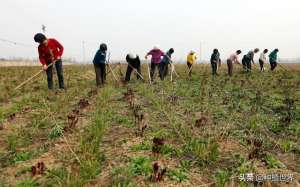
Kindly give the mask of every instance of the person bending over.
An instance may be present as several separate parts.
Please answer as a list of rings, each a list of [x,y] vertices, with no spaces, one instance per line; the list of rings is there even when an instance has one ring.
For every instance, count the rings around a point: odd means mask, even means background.
[[[64,50],[64,48],[56,39],[52,38],[47,39],[45,35],[41,33],[37,33],[34,37],[34,41],[38,43],[39,43],[38,50],[40,63],[42,64],[43,68],[43,69],[46,73],[47,77],[48,89],[52,90],[53,88],[53,66],[55,66],[57,74],[59,85],[59,89],[65,89],[63,71],[62,61],[61,57],[62,57]]]

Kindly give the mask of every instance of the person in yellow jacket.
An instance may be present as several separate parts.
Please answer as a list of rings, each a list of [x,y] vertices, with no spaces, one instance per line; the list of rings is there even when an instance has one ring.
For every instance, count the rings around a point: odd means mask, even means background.
[[[192,67],[195,62],[196,64],[197,57],[194,51],[192,51],[188,54],[187,59],[188,73],[190,77],[192,73]]]

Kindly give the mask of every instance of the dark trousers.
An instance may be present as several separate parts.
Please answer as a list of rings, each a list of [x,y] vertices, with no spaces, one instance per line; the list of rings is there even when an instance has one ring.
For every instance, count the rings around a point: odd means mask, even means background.
[[[247,60],[245,56],[242,60],[243,69],[246,70],[247,68]]]
[[[96,75],[96,85],[99,86],[104,84],[106,79],[106,64],[104,63],[97,63],[99,64],[94,64],[95,71]]]
[[[277,66],[277,62],[270,62],[271,70],[271,71],[275,70],[275,69]]]
[[[128,65],[125,78],[125,81],[128,82],[130,81],[131,74],[133,70],[133,68],[135,68],[139,74],[142,74],[141,73],[141,66],[140,65],[136,67]],[[138,80],[141,79],[140,75],[139,75],[137,73],[137,78]]]
[[[156,69],[159,71],[159,64],[151,63],[151,68],[150,72],[151,80],[155,79],[154,78],[155,73]]]
[[[228,59],[227,61],[228,73],[229,76],[232,76],[233,72],[233,62],[232,61]]]
[[[249,60],[247,57],[246,64],[247,71],[251,71],[252,67],[252,63],[250,62],[252,62],[250,58]]]
[[[217,62],[211,62],[212,74],[215,75],[217,74]]]
[[[62,89],[66,88],[64,86],[64,80],[63,71],[62,60],[59,60],[55,62],[55,66],[57,74],[59,84],[59,88]],[[46,71],[47,77],[48,88],[50,89],[53,89],[53,66],[49,67]],[[50,64],[49,62],[48,65]]]
[[[160,73],[159,71],[160,78],[161,80],[165,80],[163,79],[167,76],[168,72],[168,63],[160,63],[159,68]]]
[[[260,59],[259,58],[260,71],[263,72],[264,70],[264,61]]]
[[[190,77],[192,73],[192,64],[188,62],[187,63],[189,74]]]

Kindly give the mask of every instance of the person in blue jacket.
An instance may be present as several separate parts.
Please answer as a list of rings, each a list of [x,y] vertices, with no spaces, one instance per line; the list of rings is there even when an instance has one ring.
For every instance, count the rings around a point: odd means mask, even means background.
[[[173,52],[174,54],[174,50],[175,49],[171,48],[167,51],[169,52],[166,52],[161,61],[160,65],[160,69],[159,73],[161,81],[162,79],[163,81],[166,76],[167,76],[168,72],[168,67],[171,62],[172,64],[171,59]]]
[[[96,52],[93,62],[95,70],[96,76],[96,84],[97,86],[101,86],[105,84],[106,76],[106,61],[107,49],[107,45],[103,43],[100,45],[100,49]]]

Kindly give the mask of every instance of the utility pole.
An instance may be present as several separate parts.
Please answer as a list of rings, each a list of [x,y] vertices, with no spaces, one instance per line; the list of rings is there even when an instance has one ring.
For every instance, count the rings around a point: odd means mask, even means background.
[[[202,58],[202,47],[203,45],[201,40],[200,43],[200,47],[199,60],[201,64]]]
[[[46,32],[46,26],[44,25],[42,25],[42,30],[45,35]]]
[[[204,61],[203,54],[203,47],[204,49],[203,45],[204,47],[204,42],[202,41],[200,41],[200,50],[199,57],[200,55],[199,59],[200,63],[202,61]]]

